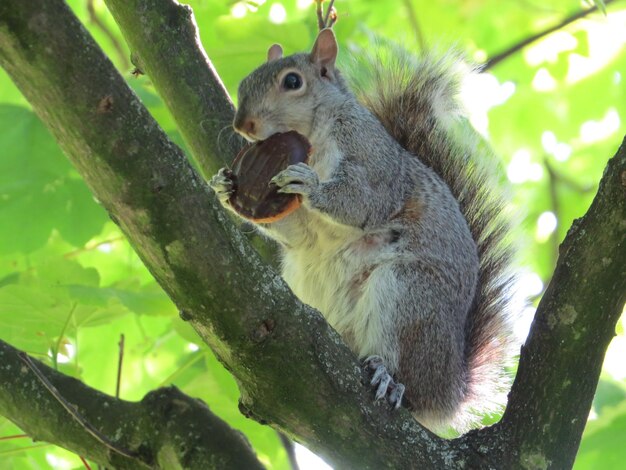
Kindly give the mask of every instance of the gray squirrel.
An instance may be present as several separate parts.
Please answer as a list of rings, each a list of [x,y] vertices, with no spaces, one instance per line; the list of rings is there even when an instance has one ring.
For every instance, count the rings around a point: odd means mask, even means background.
[[[386,398],[395,408],[404,402],[423,425],[438,432],[452,427],[463,432],[480,415],[501,405],[505,382],[502,371],[511,349],[510,294],[510,248],[506,242],[509,230],[501,199],[491,185],[474,138],[455,139],[451,124],[460,113],[456,98],[462,71],[455,55],[414,61],[401,55],[387,64],[373,62],[368,85],[355,84],[360,96],[355,96],[335,64],[338,48],[332,29],[322,29],[311,52],[282,57],[282,48],[275,44],[268,50],[268,60],[243,80],[238,89],[239,104],[234,123],[235,130],[250,141],[263,140],[276,133],[294,130],[309,139],[313,150],[308,164],[291,165],[272,179],[282,192],[302,195],[302,207],[277,222],[259,225],[260,231],[278,242],[282,250],[282,276],[300,300],[318,309],[369,369],[376,399]],[[226,208],[234,186],[229,170],[223,169],[209,182]]]

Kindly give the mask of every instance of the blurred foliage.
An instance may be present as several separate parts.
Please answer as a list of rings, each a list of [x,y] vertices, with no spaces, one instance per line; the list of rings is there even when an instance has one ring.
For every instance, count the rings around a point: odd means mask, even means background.
[[[115,393],[119,336],[126,336],[120,397],[135,401],[157,386],[172,384],[208,403],[212,410],[248,436],[262,461],[272,468],[289,469],[286,455],[275,432],[243,417],[237,410],[238,391],[234,381],[184,321],[109,219],[6,74],[0,72],[0,338],[105,392]],[[626,2],[616,1],[607,5],[606,17],[598,13],[571,24],[510,55],[464,91],[474,125],[486,135],[502,161],[502,173],[508,175],[521,240],[520,262],[528,274],[522,286],[536,301],[554,266],[559,244],[574,219],[584,214],[592,199],[604,167],[625,134],[626,96],[623,73],[626,69]],[[582,4],[572,0],[502,2],[495,0],[385,0],[337,0],[336,5],[340,20],[335,28],[346,61],[352,51],[366,46],[372,35],[399,42],[411,50],[453,44],[478,64],[577,12]],[[204,46],[233,98],[239,80],[264,60],[268,46],[279,41],[287,53],[309,49],[316,34],[316,19],[310,1],[197,0],[188,2],[193,7]],[[577,470],[621,468],[626,457],[626,369],[622,359],[626,351],[623,323],[611,347],[576,464]],[[71,6],[165,130],[181,144],[174,121],[146,77],[132,78],[128,49],[102,1],[69,0]],[[77,456],[48,444],[17,438],[0,441],[0,460],[6,469],[83,468]],[[15,426],[0,417],[0,437],[22,434]]]

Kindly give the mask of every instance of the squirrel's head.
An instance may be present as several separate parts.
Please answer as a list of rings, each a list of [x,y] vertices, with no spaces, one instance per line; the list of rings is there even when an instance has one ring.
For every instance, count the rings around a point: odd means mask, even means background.
[[[333,31],[325,28],[319,34],[311,52],[282,57],[282,47],[276,43],[269,48],[267,62],[255,70],[241,82],[238,92],[239,105],[233,124],[235,130],[250,141],[263,140],[276,133],[294,130],[310,139],[314,126],[316,115],[322,111],[327,103],[342,102],[341,97],[349,93],[335,65],[337,54],[337,44]]]

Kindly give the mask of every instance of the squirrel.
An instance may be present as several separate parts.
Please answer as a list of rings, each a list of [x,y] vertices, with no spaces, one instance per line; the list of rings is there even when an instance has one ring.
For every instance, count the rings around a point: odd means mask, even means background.
[[[499,408],[506,382],[502,371],[509,357],[512,333],[510,317],[511,249],[507,242],[509,224],[503,214],[503,202],[490,185],[481,150],[471,138],[457,139],[452,124],[461,112],[456,100],[462,71],[457,56],[426,57],[418,63],[403,55],[387,64],[375,59],[370,70],[371,87],[356,83],[357,97],[335,64],[339,47],[332,29],[321,30],[311,51],[285,57],[278,43],[269,48],[267,61],[243,80],[238,89],[239,106],[232,126],[249,141],[260,141],[278,132],[297,131],[309,140],[313,149],[308,163],[293,164],[272,178],[280,192],[302,196],[302,206],[279,221],[259,225],[260,231],[278,242],[282,252],[282,275],[292,290],[304,302],[319,310],[369,370],[376,400],[386,398],[393,407],[407,406],[422,425],[436,432],[452,429],[466,431],[482,414]],[[231,172],[222,168],[209,183],[226,208],[234,187]]]

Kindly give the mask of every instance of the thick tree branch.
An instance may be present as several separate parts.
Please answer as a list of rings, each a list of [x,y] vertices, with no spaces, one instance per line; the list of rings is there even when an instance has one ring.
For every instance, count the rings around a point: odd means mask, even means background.
[[[560,257],[552,279],[541,301],[529,336],[524,346],[515,383],[510,394],[508,407],[502,420],[503,429],[510,434],[513,441],[523,442],[516,450],[522,455],[538,454],[548,462],[557,462],[566,467],[573,464],[598,381],[607,347],[615,334],[615,326],[621,315],[626,296],[626,139],[615,156],[610,160],[596,196],[586,215],[574,223],[560,249]]]
[[[277,274],[265,265],[230,221],[211,192],[189,165],[182,152],[170,142],[61,0],[32,0],[27,6],[19,0],[5,0],[0,7],[0,62],[42,118],[101,203],[118,223],[156,279],[240,383],[242,410],[298,439],[337,465],[363,468],[402,467],[408,460],[427,467],[440,467],[455,454],[448,443],[421,429],[405,410],[395,414],[383,403],[373,404],[371,391],[362,384],[366,380],[357,360],[318,313],[298,302]]]
[[[232,124],[234,108],[230,98],[205,51],[200,41],[195,20],[191,8],[172,0],[106,0],[106,4],[121,30],[132,52],[133,59],[142,72],[148,75],[159,94],[167,104],[204,177],[212,176],[220,168],[229,164],[244,144],[243,139],[233,131]],[[266,261],[275,262],[276,246],[259,237],[254,231],[247,230],[249,238]]]
[[[0,340],[0,413],[13,421],[34,439],[47,441],[75,451],[105,466],[122,469],[159,468],[212,468],[216,469],[235,468],[263,469],[244,437],[217,417],[201,401],[187,397],[174,387],[152,391],[137,403],[126,402],[104,394],[56,371],[33,359],[37,369],[82,416],[103,435],[108,437],[113,445],[107,445],[85,432],[84,426],[77,422],[45,386],[43,382],[20,358],[20,352]],[[133,457],[123,455],[131,446],[135,451]]]
[[[183,136],[205,177],[211,176],[232,159],[243,143],[234,133],[231,125],[234,114],[234,107],[221,81],[201,44],[191,8],[173,1],[151,0],[105,0],[107,6],[118,24],[131,50],[134,64],[143,72],[147,74],[170,110]]]
[[[540,303],[528,338],[522,349],[517,376],[509,397],[509,402],[501,422],[491,428],[464,436],[459,440],[474,446],[483,445],[493,461],[504,463],[502,468],[570,468],[573,464],[591,406],[606,350],[612,338],[626,300],[626,167],[626,137],[616,155],[609,161],[596,196],[586,215],[574,223],[560,248],[560,255],[554,275]]]

